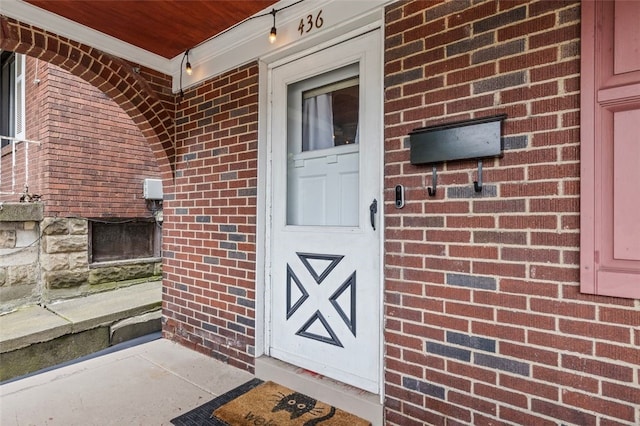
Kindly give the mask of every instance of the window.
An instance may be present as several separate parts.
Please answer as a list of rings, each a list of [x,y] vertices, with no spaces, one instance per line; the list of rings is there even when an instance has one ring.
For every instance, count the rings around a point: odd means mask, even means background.
[[[358,226],[359,178],[360,145],[358,132],[360,108],[359,64],[355,63],[293,83],[287,87],[287,148],[287,224],[307,226]]]
[[[25,139],[25,105],[24,101],[25,95],[24,79],[25,59],[23,55],[16,54],[12,52],[2,51],[0,54],[0,135],[22,139]],[[9,140],[2,140],[2,146],[9,144]]]
[[[359,83],[356,77],[346,80],[303,92],[302,111],[302,151],[309,151],[319,149],[324,149],[358,142]]]
[[[640,2],[617,0],[597,2],[582,2],[581,161],[581,290],[587,293],[640,299],[640,221],[637,216],[640,209],[640,191],[637,184],[640,179],[640,57],[640,34],[636,28],[640,18]]]
[[[161,230],[154,220],[136,219],[121,219],[108,222],[104,221],[90,221],[90,263],[123,260],[160,257]]]

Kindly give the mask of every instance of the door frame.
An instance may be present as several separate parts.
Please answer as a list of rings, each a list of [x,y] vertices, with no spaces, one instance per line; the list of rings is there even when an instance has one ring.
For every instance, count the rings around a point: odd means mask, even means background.
[[[258,163],[256,264],[256,286],[255,307],[256,317],[255,340],[255,357],[268,356],[269,344],[271,293],[271,251],[270,247],[271,235],[272,187],[271,164],[272,141],[271,134],[271,120],[272,114],[271,101],[272,69],[373,31],[377,32],[380,43],[378,71],[380,76],[380,122],[379,165],[381,178],[378,191],[379,209],[378,219],[380,260],[379,265],[379,313],[379,325],[380,335],[378,352],[379,356],[379,395],[381,404],[384,399],[384,278],[384,184],[384,137],[383,80],[384,76],[383,51],[382,47],[384,41],[382,11],[378,11],[375,21],[349,32],[334,37],[312,48],[300,49],[291,48],[272,57],[262,58],[259,62],[259,84]]]

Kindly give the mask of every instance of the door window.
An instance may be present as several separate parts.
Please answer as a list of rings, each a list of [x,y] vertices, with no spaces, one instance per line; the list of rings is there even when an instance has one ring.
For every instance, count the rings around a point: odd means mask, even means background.
[[[288,86],[287,185],[287,224],[309,226],[358,226],[359,186],[359,140],[360,88],[358,74],[358,64],[356,63]]]
[[[302,151],[311,151],[319,149],[325,149],[348,144],[358,143],[359,80],[357,77],[318,88],[302,92]]]

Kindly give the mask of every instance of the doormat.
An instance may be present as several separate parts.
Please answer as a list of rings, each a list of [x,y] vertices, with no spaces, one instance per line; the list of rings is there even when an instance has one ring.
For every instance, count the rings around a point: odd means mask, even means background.
[[[354,415],[270,381],[264,382],[258,379],[254,379],[175,419],[170,422],[177,426],[198,426],[202,425],[221,426],[253,426],[257,425],[268,426],[313,426],[317,425],[326,426],[371,426],[370,422]]]

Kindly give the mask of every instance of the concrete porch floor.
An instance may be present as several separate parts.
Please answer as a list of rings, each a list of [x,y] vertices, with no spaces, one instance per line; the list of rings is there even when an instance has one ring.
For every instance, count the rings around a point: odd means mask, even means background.
[[[251,374],[238,369],[164,339],[158,339],[146,343],[0,385],[0,422],[1,426],[52,425],[170,425],[170,420],[253,378]]]
[[[0,382],[0,426],[46,425],[170,425],[170,420],[252,379],[253,375],[160,337],[158,332],[121,343],[89,355],[56,365],[51,369]],[[77,300],[70,300],[43,308],[35,306],[0,317],[0,362],[12,362],[3,355],[23,346],[53,339],[59,336],[106,324],[148,311],[160,304],[160,283],[149,283]],[[383,408],[380,397],[314,374],[274,359],[263,356],[256,359],[256,376],[264,380],[271,380],[369,420],[376,426],[383,425]],[[19,362],[34,355],[25,354],[15,358]],[[76,346],[86,349],[87,341],[77,341]],[[122,332],[137,324],[130,325],[123,321]],[[38,347],[36,353],[51,351],[46,347]]]
[[[100,353],[48,370],[0,384],[0,426],[61,425],[67,426],[148,425],[171,425],[170,420],[254,378],[251,374],[165,339],[159,338],[159,332],[156,339],[149,341],[148,336],[136,340],[144,343],[118,350],[107,349],[105,354]],[[383,425],[383,407],[377,396],[310,374],[304,370],[262,356],[256,360],[257,376],[264,380],[272,380],[369,420],[375,426]]]

